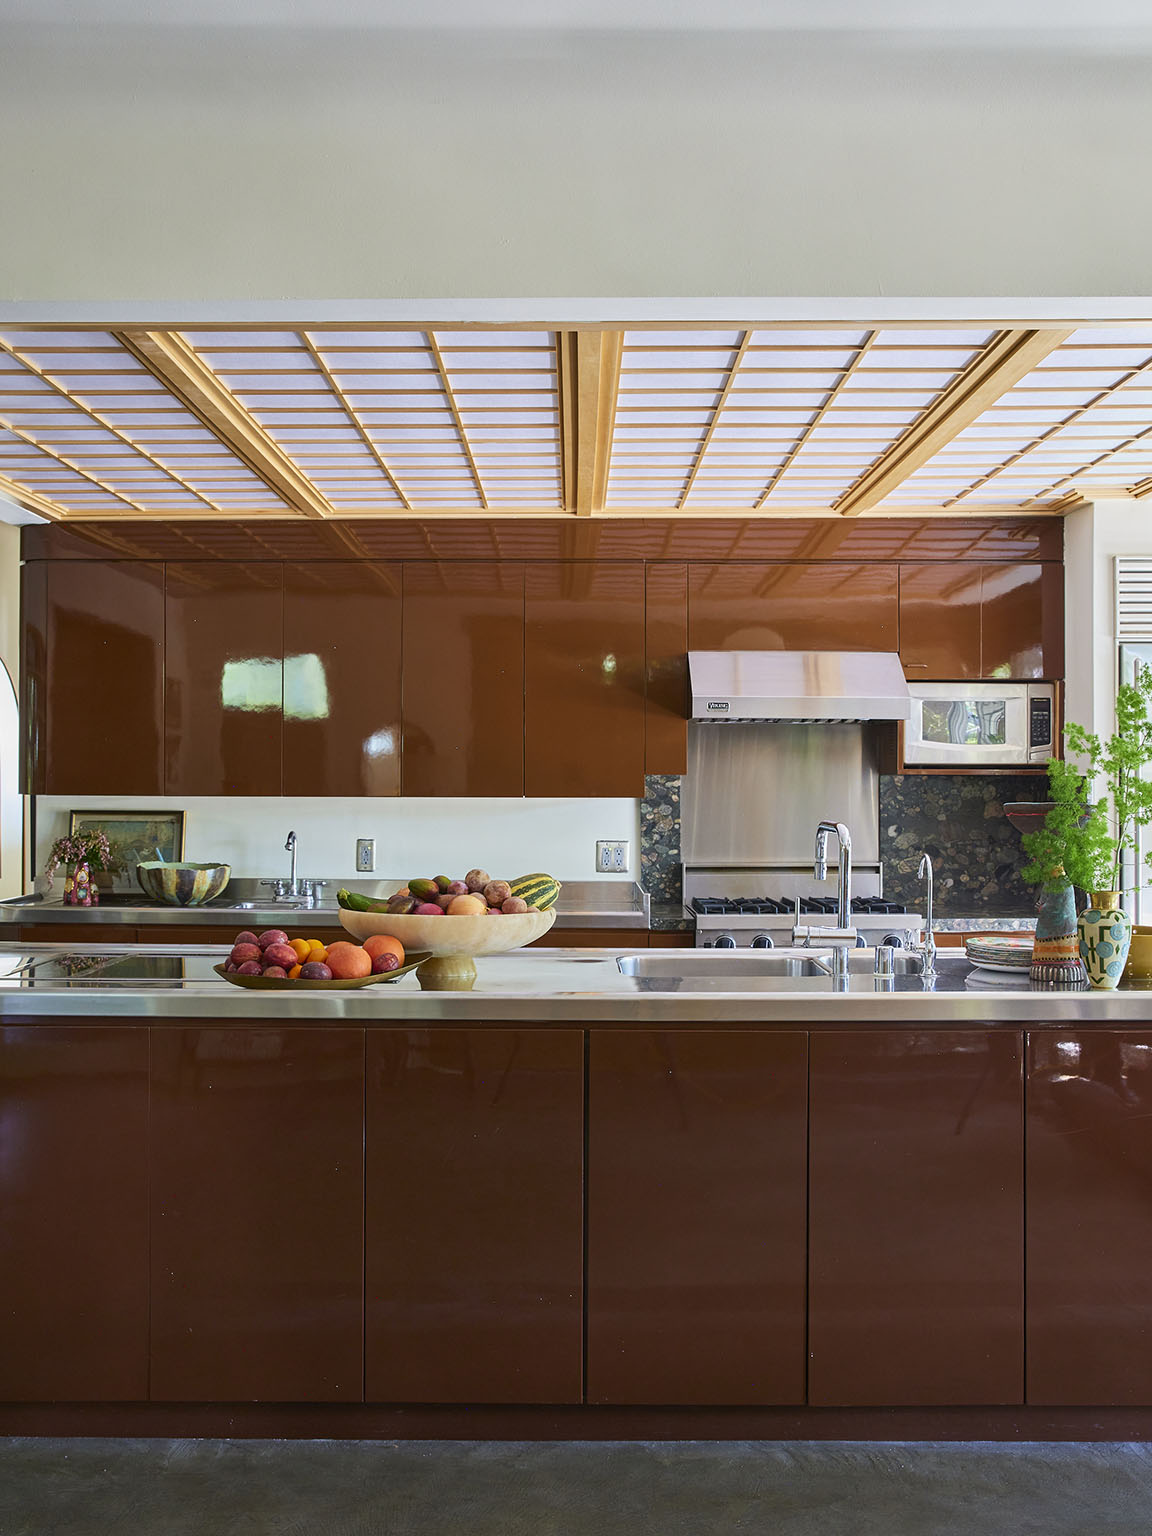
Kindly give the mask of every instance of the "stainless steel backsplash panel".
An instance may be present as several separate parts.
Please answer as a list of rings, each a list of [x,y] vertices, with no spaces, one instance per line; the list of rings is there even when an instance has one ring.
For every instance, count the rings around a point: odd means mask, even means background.
[[[688,767],[681,786],[682,854],[685,864],[801,864],[812,860],[816,825],[824,818],[845,822],[852,833],[854,862],[867,863],[879,860],[879,773],[872,732],[859,723],[793,724],[789,723],[703,724],[688,725]]]

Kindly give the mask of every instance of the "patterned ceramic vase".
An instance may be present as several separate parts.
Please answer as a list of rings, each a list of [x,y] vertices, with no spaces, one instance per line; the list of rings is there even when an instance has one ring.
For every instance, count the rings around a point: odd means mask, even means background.
[[[90,906],[94,904],[93,891],[89,867],[86,862],[81,862],[74,870],[66,875],[63,901],[67,904],[83,906]]]
[[[1079,917],[1077,923],[1079,951],[1092,986],[1103,989],[1114,989],[1122,977],[1128,957],[1132,933],[1131,919],[1120,907],[1121,893],[1116,891],[1091,893],[1089,906]]]
[[[1074,891],[1070,881],[1055,889],[1044,889],[1039,900],[1037,923],[1030,975],[1031,981],[1049,984],[1084,985],[1086,972],[1078,947],[1078,931]],[[1053,871],[1053,878],[1064,875],[1061,868]]]

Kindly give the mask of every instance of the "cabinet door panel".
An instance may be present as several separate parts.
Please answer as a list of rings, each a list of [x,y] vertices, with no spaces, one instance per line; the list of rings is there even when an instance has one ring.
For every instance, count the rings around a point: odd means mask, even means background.
[[[47,666],[47,565],[39,561],[25,563],[21,568],[21,606],[20,697],[19,708],[21,739],[20,790],[23,794],[39,794],[45,792],[45,761],[48,673]]]
[[[55,794],[157,794],[163,792],[164,568],[139,562],[67,561],[49,563],[46,568],[47,657],[44,752],[45,792]]]
[[[815,1034],[811,1041],[810,1126],[809,1403],[820,1406],[873,1406],[1019,1403],[1023,1393],[1022,1041],[1018,1033],[908,1030]]]
[[[73,1026],[45,1024],[0,1029],[0,1399],[8,1401],[89,1401],[144,1400],[148,1389],[148,1031],[142,1026],[108,1024]]]
[[[1152,1161],[1152,1034],[1146,1031],[1086,1030],[1082,1032],[1034,1032],[1029,1040],[1027,1183],[1028,1241],[1027,1256],[1028,1402],[1055,1405],[1152,1405]]]
[[[683,564],[650,564],[646,570],[646,674],[647,678],[645,772],[652,774],[681,774],[686,771],[688,694],[687,659],[687,566]]]
[[[800,649],[827,650],[896,650],[898,633],[898,570],[894,564],[798,563],[780,564],[741,562],[728,565],[691,565],[689,577],[689,650]]]
[[[525,793],[531,796],[595,796],[644,797],[644,566],[638,562],[572,562],[527,565],[525,599]]]
[[[1064,672],[1063,604],[1063,565],[1046,562],[984,566],[982,613],[982,672],[988,678],[1061,679]]]
[[[979,679],[981,675],[981,597],[983,566],[975,563],[937,562],[919,565],[900,564],[900,656],[908,681]]]
[[[579,1030],[440,1029],[368,1031],[366,1389],[370,1401],[473,1402],[579,1402],[581,1394],[582,1276],[583,1037]]]
[[[167,564],[166,573],[165,789],[168,794],[225,795],[277,795],[281,794],[283,594],[280,563],[243,565],[207,561]]]
[[[356,1401],[362,1399],[363,1249],[363,1031],[349,1028],[154,1028],[152,1034],[151,1164],[152,1280],[151,1395],[154,1399],[192,1401]]]
[[[588,1267],[588,1400],[601,1403],[786,1404],[805,1400],[804,1311],[806,1192],[806,1040],[803,1033],[712,1030],[644,1031],[593,1031],[589,1068]]]
[[[433,562],[407,564],[404,569],[403,741],[403,793],[410,796],[519,796],[524,790],[524,608],[522,566],[492,562]]]
[[[322,562],[284,567],[284,669],[283,794],[319,796],[398,795],[400,787],[400,712],[401,582],[399,570],[366,562]]]

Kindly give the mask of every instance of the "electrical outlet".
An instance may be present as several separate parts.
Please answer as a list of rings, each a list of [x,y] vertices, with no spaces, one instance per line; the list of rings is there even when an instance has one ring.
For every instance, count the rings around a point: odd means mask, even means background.
[[[356,869],[358,873],[369,873],[375,871],[375,840],[371,838],[359,838],[356,843]]]
[[[628,841],[598,840],[596,846],[596,872],[624,874],[629,870],[629,845]]]

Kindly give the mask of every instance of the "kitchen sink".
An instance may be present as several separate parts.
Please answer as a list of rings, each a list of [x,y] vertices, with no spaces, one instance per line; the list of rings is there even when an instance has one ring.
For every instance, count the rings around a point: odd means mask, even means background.
[[[715,979],[722,978],[742,979],[828,976],[831,959],[828,949],[723,950],[700,949],[689,951],[678,950],[659,953],[637,953],[618,957],[618,967],[624,975],[639,978]],[[873,975],[875,963],[875,951],[869,948],[848,951],[848,970],[851,975]],[[897,948],[892,955],[895,975],[920,975],[923,969],[920,957]]]

